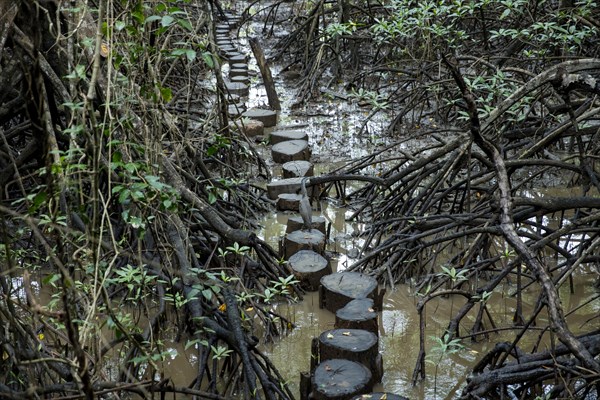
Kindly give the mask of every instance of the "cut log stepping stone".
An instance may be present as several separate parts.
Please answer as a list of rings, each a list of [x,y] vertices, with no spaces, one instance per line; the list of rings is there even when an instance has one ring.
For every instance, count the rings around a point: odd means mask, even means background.
[[[237,121],[232,125],[239,131],[245,133],[248,137],[260,136],[264,134],[264,124],[260,121],[249,119],[242,119],[244,120]]]
[[[377,294],[377,280],[371,276],[356,272],[342,272],[324,276],[321,280],[321,286],[319,292],[319,306],[334,313],[345,306],[346,304],[355,299],[368,298],[374,299]]]
[[[232,68],[231,70],[230,68],[229,75],[230,79],[234,78],[235,77],[244,77],[248,78],[249,77],[249,73],[247,69],[240,69]]]
[[[409,399],[403,396],[385,392],[378,392],[374,393],[370,393],[359,395],[355,397],[354,397],[350,400],[409,400]]]
[[[378,336],[371,332],[359,329],[333,329],[322,333],[318,338],[318,358],[321,363],[330,359],[344,359],[361,363],[367,367],[371,372],[375,383],[380,381],[382,374],[380,368],[381,359],[378,346],[379,341]],[[313,353],[313,357],[317,356]]]
[[[250,79],[249,79],[248,75],[235,76],[231,76],[231,73],[230,76],[230,81],[233,82],[238,82],[243,83],[247,85],[250,83]]]
[[[233,63],[229,66],[233,69],[243,69],[247,70],[248,68],[248,64],[244,63]]]
[[[336,311],[335,328],[342,329],[362,329],[371,332],[376,335],[378,335],[378,315],[374,308],[374,303],[373,299],[367,298],[365,299],[356,299],[349,302],[342,308]]]
[[[295,178],[290,178],[273,181],[267,184],[267,191],[269,199],[276,200],[279,194],[286,193],[298,193],[300,192],[302,177],[297,177]],[[309,196],[313,194],[313,187],[307,187],[307,192]]]
[[[259,120],[263,122],[265,127],[271,127],[277,124],[277,111],[255,108],[251,108],[244,113],[244,117]]]
[[[242,113],[244,112],[246,108],[244,104],[243,103],[239,103],[237,104],[230,104],[228,107],[228,115],[233,118],[241,117]]]
[[[236,103],[240,102],[242,98],[240,95],[232,93],[226,93],[226,100],[230,103]]]
[[[372,374],[363,364],[352,361],[340,359],[333,359],[320,363],[315,370],[312,379],[312,391],[311,398],[315,400],[346,400],[360,394],[363,394],[372,391]]]
[[[228,53],[225,57],[228,61],[230,63],[242,63],[247,61],[248,57],[248,56],[238,52],[234,53]]]
[[[289,233],[294,231],[301,230],[303,226],[303,219],[299,216],[293,216],[288,219],[286,233]],[[317,229],[325,235],[326,233],[326,219],[322,216],[312,216],[312,229]]]
[[[304,160],[298,160],[294,161],[287,162],[282,165],[283,177],[286,178],[313,176],[314,172],[313,164],[311,162]]]
[[[310,159],[311,153],[307,140],[290,140],[288,141],[281,142],[272,146],[272,158],[277,163],[285,163],[291,161],[302,160],[306,160]]]
[[[305,131],[297,130],[278,130],[272,132],[269,137],[269,143],[272,145],[282,142],[292,140],[303,140],[308,141],[308,135]]]
[[[278,195],[276,206],[278,210],[283,211],[299,211],[299,204],[302,196],[298,194],[288,193],[283,193]]]
[[[315,229],[311,229],[310,231],[306,231],[302,230],[294,231],[285,235],[283,246],[284,246],[283,253],[285,259],[289,259],[293,255],[302,250],[310,250],[323,255],[325,248],[325,235],[321,232]]]
[[[225,85],[227,89],[230,94],[234,94],[240,96],[244,96],[242,97],[248,96],[249,92],[249,88],[248,85],[242,83],[236,82],[225,82]]]
[[[316,252],[309,250],[302,250],[292,255],[288,260],[288,265],[292,270],[295,277],[308,291],[317,291],[320,284],[320,278],[325,275],[330,274],[332,270],[328,260]]]

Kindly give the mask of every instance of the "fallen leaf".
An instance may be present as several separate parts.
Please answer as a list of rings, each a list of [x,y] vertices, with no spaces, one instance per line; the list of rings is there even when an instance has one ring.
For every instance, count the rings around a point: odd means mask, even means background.
[[[351,333],[347,331],[342,333],[344,336],[351,336]]]
[[[331,339],[334,338],[334,335],[330,333],[327,334],[327,339]]]
[[[372,308],[369,308],[368,311],[370,312],[374,312],[376,311]]]
[[[331,368],[330,366],[326,364],[325,366],[325,370],[327,371],[331,371],[332,370],[332,366]]]

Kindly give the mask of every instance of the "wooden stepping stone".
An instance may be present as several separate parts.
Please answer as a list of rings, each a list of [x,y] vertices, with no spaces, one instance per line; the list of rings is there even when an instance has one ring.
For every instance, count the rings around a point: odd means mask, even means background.
[[[289,218],[287,223],[286,234],[294,231],[301,230],[303,226],[303,219],[299,216],[293,216]],[[322,216],[314,216],[313,214],[312,221],[312,229],[316,229],[325,235],[326,233],[326,219]]]
[[[243,83],[247,85],[250,83],[250,80],[248,76],[247,75],[237,76],[231,76],[231,74],[230,73],[230,78],[231,82],[238,82]]]
[[[345,306],[346,304],[355,299],[369,298],[374,299],[377,294],[377,280],[371,276],[356,272],[342,272],[324,276],[321,280],[321,286],[319,292],[319,300],[320,308],[324,308],[334,313]]]
[[[273,181],[267,184],[267,192],[269,199],[273,200],[277,199],[279,194],[286,193],[299,193],[300,191],[302,177],[298,177],[296,178],[290,178]],[[312,187],[307,187],[308,196],[312,195],[313,189]]]
[[[227,59],[229,63],[239,63],[246,62],[248,57],[245,55],[241,53],[230,53],[226,55],[226,59]]]
[[[226,100],[230,103],[237,103],[241,101],[242,97],[239,95],[230,93],[226,93]]]
[[[366,393],[372,391],[372,373],[362,364],[352,361],[340,359],[334,359],[320,363],[315,370],[312,379],[312,399],[317,400],[346,400],[360,394]]]
[[[322,333],[318,338],[318,354],[312,354],[322,363],[327,360],[332,359],[344,359],[361,363],[367,367],[371,372],[375,383],[381,379],[382,373],[380,364],[382,359],[379,354],[378,341],[378,336],[371,332],[359,329],[333,329]]]
[[[292,140],[304,140],[308,141],[308,135],[306,132],[298,130],[278,130],[272,132],[269,137],[269,143],[272,145],[282,142]]]
[[[292,270],[295,277],[308,291],[317,291],[320,284],[320,278],[325,275],[330,274],[332,271],[331,267],[327,259],[315,252],[310,250],[302,250],[292,255],[288,260],[288,265]]]
[[[303,160],[309,160],[311,153],[307,140],[291,140],[278,143],[272,146],[272,158],[277,163],[285,163],[290,161]]]
[[[379,331],[378,322],[378,315],[374,308],[374,303],[373,299],[367,298],[365,299],[356,299],[349,302],[342,308],[336,311],[335,328],[342,329],[361,329],[371,332],[377,336]]]
[[[277,124],[277,111],[256,108],[252,108],[244,113],[244,117],[259,120],[263,122],[265,127],[271,127]]]
[[[230,94],[234,94],[240,96],[246,97],[249,93],[249,89],[248,85],[242,83],[236,82],[225,82],[226,89],[227,89]]]
[[[230,37],[225,35],[221,35],[221,36],[216,37],[216,42],[217,46],[222,47],[220,46],[225,46],[229,45],[233,46],[233,42],[231,38]]]
[[[371,393],[359,395],[355,397],[354,397],[350,400],[409,400],[409,399],[403,396],[398,395],[390,393],[378,392],[376,393]]]
[[[240,69],[233,68],[229,70],[229,76],[231,80],[234,77],[246,77],[248,80],[249,75],[248,70],[244,69]]]
[[[245,120],[236,121],[233,125],[239,132],[244,132],[248,137],[260,136],[264,134],[264,124],[260,121],[249,119],[243,119]]]
[[[310,250],[323,255],[325,248],[325,235],[321,232],[315,229],[311,229],[310,231],[304,231],[302,230],[294,231],[285,235],[283,254],[286,260],[295,254],[302,250]]]
[[[244,63],[233,63],[229,66],[233,69],[243,69],[247,70],[248,68],[248,64]]]
[[[282,165],[283,175],[284,178],[302,177],[309,176],[314,176],[314,171],[313,164],[308,161],[304,160],[298,160],[294,161],[287,162]]]
[[[299,203],[302,197],[302,196],[298,194],[288,193],[283,193],[278,195],[276,206],[278,210],[283,211],[294,211],[298,212],[299,208]]]
[[[228,105],[228,115],[233,118],[235,118],[240,117],[245,110],[246,106],[242,103],[237,103],[239,104],[234,104]]]

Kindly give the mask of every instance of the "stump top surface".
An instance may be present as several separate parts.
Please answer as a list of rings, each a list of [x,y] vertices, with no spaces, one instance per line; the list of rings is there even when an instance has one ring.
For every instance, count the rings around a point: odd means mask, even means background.
[[[341,294],[350,298],[356,299],[365,298],[373,292],[377,287],[377,282],[375,278],[358,272],[342,272],[328,275],[321,278],[321,285],[333,292]]]
[[[342,308],[336,312],[336,316],[341,319],[345,320],[360,321],[364,321],[378,317],[374,309],[374,301],[368,297],[363,299],[356,299],[351,301]]]
[[[364,390],[364,388],[371,379],[372,374],[365,366],[359,363],[347,360],[339,359],[332,359],[321,363],[316,367],[313,379],[314,390],[322,394],[327,398],[331,397],[334,398],[346,395],[350,396],[360,390]]]
[[[284,154],[295,154],[299,152],[304,151],[308,146],[308,142],[305,140],[287,140],[289,141],[280,142],[272,146],[272,150]]]
[[[246,117],[253,118],[258,118],[265,117],[276,116],[276,111],[263,109],[255,108],[251,108],[244,114]]]
[[[360,395],[357,396],[352,398],[351,400],[409,400],[409,399],[403,396],[398,395],[390,393],[378,392],[376,393],[371,393]]]
[[[334,329],[323,332],[319,337],[319,341],[324,344],[344,350],[350,350],[354,352],[360,352],[368,350],[378,343],[378,337],[372,332],[360,329]]]
[[[279,198],[287,200],[294,200],[299,201],[302,197],[301,195],[293,193],[280,193],[282,194],[278,194],[278,198]]]
[[[312,272],[321,270],[327,267],[328,263],[324,257],[317,253],[311,250],[300,250],[300,251],[291,256],[288,260],[289,264],[295,271],[300,272]]]
[[[294,242],[303,244],[314,243],[319,243],[324,241],[324,234],[318,230],[314,229],[309,230],[311,231],[298,230],[287,234],[286,238]]]

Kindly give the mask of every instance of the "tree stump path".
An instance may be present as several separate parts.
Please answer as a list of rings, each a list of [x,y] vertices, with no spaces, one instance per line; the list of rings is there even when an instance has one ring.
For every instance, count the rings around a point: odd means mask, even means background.
[[[378,314],[381,310],[383,293],[373,277],[355,272],[332,272],[326,251],[328,240],[325,220],[322,216],[314,215],[311,229],[303,230],[302,218],[290,217],[280,251],[305,290],[319,292],[319,307],[336,314],[336,329],[324,332],[317,338],[313,338],[311,360],[306,360],[311,369],[300,376],[300,400],[403,399],[407,398],[389,393],[373,393],[373,386],[381,381],[383,375],[382,358],[379,352],[379,339]],[[302,197],[299,193],[302,179],[307,177],[306,186],[310,188],[310,177],[314,174],[308,133],[295,127],[277,127],[277,110],[253,108],[247,109],[246,104],[250,89],[249,55],[243,52],[237,38],[233,37],[233,31],[242,19],[226,10],[224,19],[216,26],[215,39],[221,58],[230,64],[228,78],[224,83],[228,114],[232,121],[231,127],[248,136],[265,136],[265,128],[273,128],[267,137],[273,161],[283,165],[284,178],[270,182],[267,186],[268,197],[276,201],[280,211],[289,210],[298,211],[298,205]],[[264,60],[259,60],[263,79],[270,79],[270,72],[265,74],[263,69],[268,68]],[[308,198],[312,195],[313,190],[308,190]],[[272,81],[263,83],[272,86]]]

